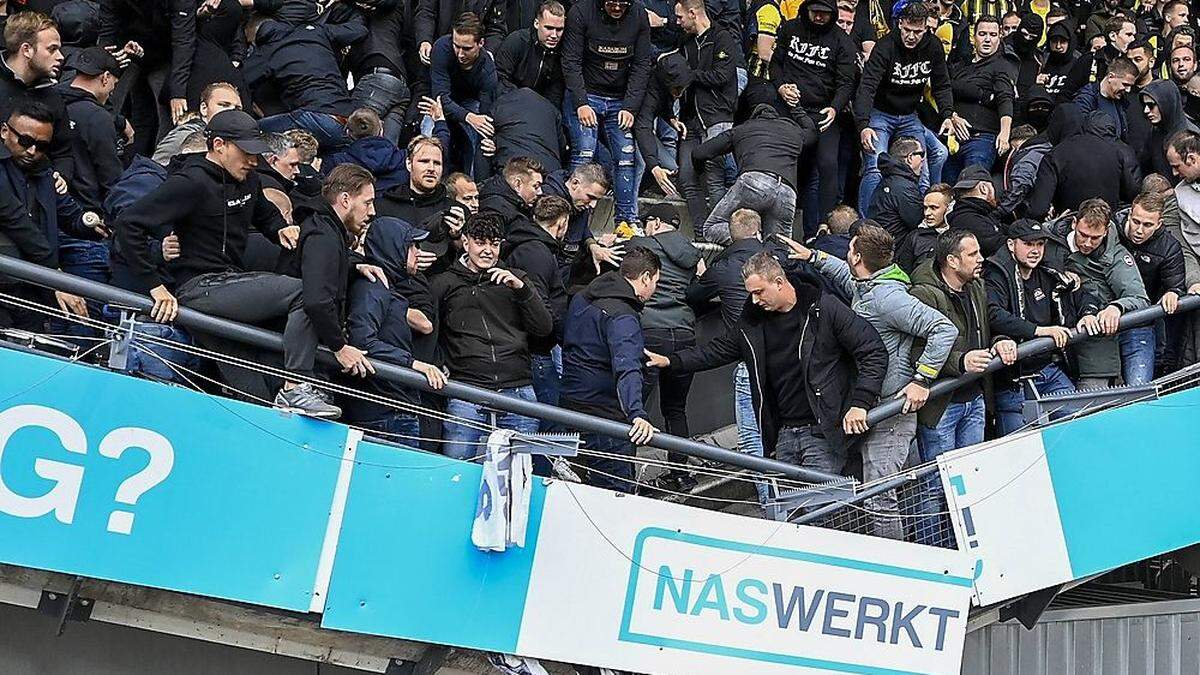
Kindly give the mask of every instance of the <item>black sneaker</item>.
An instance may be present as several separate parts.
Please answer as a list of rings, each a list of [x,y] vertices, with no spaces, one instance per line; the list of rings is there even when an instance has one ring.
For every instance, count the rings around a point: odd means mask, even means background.
[[[655,483],[656,487],[666,492],[689,494],[696,488],[698,482],[691,474],[678,471],[671,471],[658,479]]]
[[[274,401],[274,405],[278,408],[317,418],[336,419],[340,417],[342,413],[340,408],[325,401],[318,390],[308,383],[302,383],[289,390],[280,389]]]

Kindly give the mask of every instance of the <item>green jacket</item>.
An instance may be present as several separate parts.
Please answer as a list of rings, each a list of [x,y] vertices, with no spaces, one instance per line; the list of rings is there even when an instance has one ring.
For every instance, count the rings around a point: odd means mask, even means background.
[[[989,326],[990,307],[987,301],[985,286],[981,278],[966,284],[965,289],[970,307],[976,314],[977,334],[971,335],[963,306],[951,298],[952,291],[940,274],[933,270],[933,260],[927,260],[915,269],[912,276],[913,286],[910,290],[911,295],[950,319],[957,329],[958,333],[941,372],[943,378],[957,377],[964,374],[963,360],[966,352],[979,348],[988,349],[994,342]],[[940,420],[950,400],[944,396],[937,399],[930,399],[918,412],[918,421],[922,426],[933,427]],[[990,376],[984,376],[982,384],[988,411],[992,409],[992,388]],[[913,345],[914,357],[919,356],[924,347],[924,340],[916,340]]]
[[[1103,244],[1090,255],[1085,255],[1070,246],[1072,217],[1068,215],[1049,223],[1048,227],[1057,237],[1047,240],[1045,262],[1053,267],[1077,274],[1082,281],[1084,294],[1097,302],[1096,312],[1110,305],[1118,306],[1122,314],[1149,306],[1149,300],[1135,260],[1121,244],[1115,226],[1111,226]],[[1118,339],[1114,336],[1092,338],[1079,343],[1072,348],[1080,377],[1115,377],[1122,373]]]

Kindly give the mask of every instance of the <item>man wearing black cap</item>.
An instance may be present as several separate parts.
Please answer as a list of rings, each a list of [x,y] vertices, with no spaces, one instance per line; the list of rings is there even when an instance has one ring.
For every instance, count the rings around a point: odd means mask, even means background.
[[[999,435],[1010,434],[1025,425],[1022,410],[1028,388],[1023,382],[1029,382],[1041,396],[1075,390],[1074,384],[1062,369],[1065,360],[1064,347],[1079,316],[1079,298],[1082,293],[1077,279],[1044,263],[1046,240],[1054,237],[1049,230],[1033,220],[1019,219],[1010,227],[1008,243],[985,261],[984,278],[989,306],[989,323],[993,334],[1008,336],[1020,342],[1043,336],[1053,338],[1059,350],[1040,357],[1024,359],[996,374],[994,378],[996,427]]]
[[[989,256],[1003,246],[1004,238],[999,231],[1000,225],[996,203],[996,192],[990,171],[978,164],[966,168],[960,173],[958,181],[953,185],[957,195],[954,204],[954,209],[947,215],[947,221],[950,228],[968,231],[975,236],[985,257]]]
[[[681,168],[671,148],[664,146],[657,133],[660,122],[668,123],[677,131],[684,126],[676,111],[680,99],[686,89],[693,82],[693,74],[684,56],[675,50],[659,56],[647,87],[645,96],[634,123],[634,135],[647,172],[653,177],[662,193],[669,198],[678,198],[680,194],[671,177]],[[689,201],[689,210],[701,207]],[[690,160],[690,148],[686,159]],[[693,221],[701,222],[693,215]]]
[[[808,184],[813,170],[817,172],[819,183],[817,209],[805,209],[805,233],[814,233],[821,218],[827,216],[839,200],[840,184],[838,166],[841,125],[835,123],[838,113],[846,107],[852,95],[857,74],[857,52],[850,37],[835,25],[836,6],[832,0],[811,0],[805,4],[797,18],[787,21],[780,27],[773,56],[770,62],[770,78],[784,104],[798,113],[809,116],[818,131],[817,142],[810,146],[801,165],[803,175],[798,177],[797,185],[802,188]]]
[[[695,345],[695,314],[686,301],[687,289],[702,269],[702,256],[685,235],[679,231],[680,217],[674,206],[661,202],[642,211],[645,236],[630,240],[629,247],[642,247],[654,253],[660,261],[660,277],[654,292],[644,304],[641,320],[645,348],[662,355],[670,355]],[[642,401],[646,401],[657,386],[660,391],[660,408],[669,434],[690,438],[686,412],[687,400],[694,374],[650,369],[645,374]],[[692,481],[683,472],[673,471],[664,478],[674,491],[686,491]],[[668,454],[669,461],[679,466],[686,465],[687,457]]]
[[[120,248],[132,274],[145,284],[155,302],[150,315],[158,322],[173,321],[181,303],[195,310],[254,325],[287,317],[284,333],[284,366],[289,372],[311,376],[319,337],[304,308],[301,280],[276,274],[245,271],[242,258],[251,226],[289,250],[296,247],[300,228],[286,225],[278,209],[263,195],[256,172],[258,155],[269,150],[254,120],[241,110],[227,110],[212,117],[207,128],[208,151],[204,158],[183,165],[152,192],[123,211],[115,226]],[[181,254],[168,265],[178,284],[178,298],[168,290],[152,258],[149,243],[161,222],[173,222]],[[275,401],[278,405],[315,416],[336,417],[341,411],[326,402],[311,385],[286,382]],[[228,367],[222,369],[225,380],[236,389],[264,399],[269,393],[264,377],[256,373]]]
[[[74,134],[71,141],[74,171],[74,178],[70,185],[72,194],[85,210],[100,212],[103,201],[109,189],[121,175],[123,168],[117,146],[119,136],[114,115],[105,106],[116,86],[120,71],[119,64],[109,52],[99,47],[90,47],[81,52],[76,63],[77,74],[68,86],[61,89]]]

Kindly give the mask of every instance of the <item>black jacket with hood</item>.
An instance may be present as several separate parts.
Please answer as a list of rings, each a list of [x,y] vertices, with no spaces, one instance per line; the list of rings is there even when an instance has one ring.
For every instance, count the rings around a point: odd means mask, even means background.
[[[1125,211],[1115,215],[1114,220],[1121,244],[1132,256],[1137,266],[1150,302],[1157,302],[1168,290],[1183,295],[1186,291],[1187,284],[1183,250],[1179,240],[1166,231],[1167,227],[1161,227],[1146,241],[1141,244],[1134,244],[1126,234],[1126,225],[1129,213]]]
[[[1140,96],[1142,100],[1149,99],[1154,101],[1161,116],[1160,122],[1153,126],[1148,143],[1140,149],[1140,164],[1143,175],[1157,173],[1165,177],[1171,177],[1173,172],[1166,158],[1166,146],[1171,137],[1183,130],[1197,131],[1197,127],[1189,121],[1185,115],[1181,91],[1179,87],[1169,80],[1156,80],[1147,85],[1142,91]]]
[[[696,267],[702,257],[690,240],[679,230],[673,230],[650,237],[635,237],[628,242],[627,247],[642,247],[656,254],[661,262],[660,277],[655,292],[646,303],[642,315],[642,329],[667,329],[695,331],[696,316],[686,301],[687,288],[695,278]]]
[[[529,338],[550,336],[554,320],[533,283],[523,271],[512,270],[524,283],[520,289],[514,290],[492,281],[489,272],[472,272],[465,264],[465,255],[432,280],[430,291],[435,307],[438,341],[452,378],[462,382],[495,390],[526,386],[532,383]],[[507,267],[500,262],[496,267]]]
[[[352,266],[350,249],[353,243],[340,219],[328,204],[323,202],[300,226],[300,240],[298,246],[304,308],[321,344],[336,352],[348,343],[345,329],[346,301]]]
[[[1069,74],[1075,62],[1079,59],[1074,32],[1068,22],[1058,22],[1047,29],[1047,39],[1057,36],[1067,38],[1069,42],[1067,52],[1060,54],[1047,49],[1046,59],[1042,71],[1046,76],[1046,80],[1043,85],[1047,93],[1059,101],[1066,99],[1065,91]]]
[[[528,219],[522,219],[517,221],[505,237],[502,247],[502,257],[510,268],[524,271],[548,307],[553,319],[553,334],[544,338],[531,339],[531,346],[536,353],[547,354],[553,345],[561,343],[563,324],[568,305],[568,298],[559,267],[561,242],[555,239],[544,229]]]
[[[1028,217],[1044,221],[1052,205],[1058,213],[1075,209],[1086,199],[1100,197],[1113,206],[1131,201],[1139,189],[1139,171],[1131,151],[1116,141],[1094,133],[1084,133],[1083,121],[1077,108],[1070,104],[1060,104],[1052,114],[1046,137],[1054,147],[1042,160],[1029,198]],[[1093,123],[1089,128],[1099,133],[1099,125]],[[1096,113],[1103,118],[1108,118],[1102,113]]]
[[[815,128],[809,116],[802,112],[792,117],[781,116],[771,104],[758,104],[752,113],[750,119],[720,134],[700,145],[693,153],[693,160],[698,163],[732,152],[740,174],[751,172],[761,172],[771,174],[782,179],[794,189],[799,156],[807,145],[815,139]]]
[[[862,437],[848,437],[843,434],[842,419],[850,407],[870,408],[877,402],[887,368],[888,356],[884,343],[873,326],[833,296],[822,291],[817,279],[798,271],[789,271],[786,276],[796,291],[797,303],[792,310],[805,313],[800,346],[800,359],[805,375],[805,392],[818,427],[833,448],[849,446]],[[736,325],[722,335],[702,345],[670,355],[671,366],[689,372],[708,369],[739,361],[746,361],[751,381],[751,392],[764,447],[770,455],[774,452],[782,415],[768,382],[764,332],[768,313],[748,299]]]
[[[537,40],[535,27],[515,29],[503,42],[495,52],[494,60],[498,78],[498,96],[519,88],[529,88],[560,109],[565,86],[561,66],[561,46],[549,50]]]
[[[631,284],[617,271],[609,271],[597,277],[582,291],[572,298],[564,326],[563,349],[563,366],[560,406],[611,419],[632,422],[639,418],[648,419],[642,398],[644,377],[642,370],[644,341],[638,315],[643,307]]]
[[[100,104],[92,94],[84,90],[69,86],[60,89],[73,127],[71,142],[73,169],[73,179],[70,184],[72,194],[83,209],[102,213],[102,205],[110,187],[119,179],[124,169],[118,151],[118,133],[114,114]]]
[[[53,79],[41,80],[27,84],[19,80],[0,53],[0,121],[7,121],[16,105],[24,100],[40,103],[48,108],[53,118],[53,132],[49,154],[53,166],[70,184],[73,178],[73,159],[70,121],[63,98]]]
[[[354,13],[351,20],[339,24],[317,23],[293,26],[277,21],[266,21],[259,26],[255,39],[255,45],[266,54],[267,75],[279,88],[283,103],[291,110],[307,110],[345,117],[349,116],[356,108],[348,89],[339,58],[342,50],[365,37],[368,32],[362,16]]]
[[[636,1],[629,5],[620,20],[613,20],[604,9],[602,0],[579,0],[568,11],[562,50],[562,68],[572,107],[586,106],[588,94],[622,100],[622,109],[634,114],[639,110],[653,66],[648,19],[643,5]]]
[[[387,286],[362,277],[350,283],[347,324],[350,343],[368,353],[371,359],[410,368],[414,360],[413,334],[407,319],[408,308],[420,309],[430,314],[432,310],[419,306],[399,290],[410,278],[407,268],[408,251],[417,239],[424,236],[423,232],[398,219],[379,218],[372,222],[364,241],[367,261],[382,268],[389,282]],[[359,385],[372,392],[411,403],[420,403],[419,392],[376,377],[369,377]],[[395,412],[393,408],[356,398],[345,408],[349,421],[375,420]]]
[[[196,276],[209,273],[245,271],[242,259],[250,229],[255,228],[270,240],[278,242],[278,233],[286,224],[277,207],[263,196],[257,174],[251,172],[245,181],[237,182],[221,167],[202,156],[183,164],[149,194],[123,210],[113,228],[125,261],[134,277],[148,289],[164,284],[150,251],[150,240],[155,239],[161,223],[172,222],[180,244],[180,256],[167,265],[180,286]]]
[[[923,200],[918,185],[918,177],[905,162],[895,160],[887,152],[879,154],[878,165],[883,178],[870,203],[867,216],[886,229],[897,241],[907,233],[916,229],[923,219]]]
[[[410,182],[405,182],[397,185],[377,196],[376,205],[377,215],[395,217],[422,229],[433,232],[437,227],[442,214],[445,210],[456,203],[447,193],[443,184],[439,182],[432,192],[425,194],[417,194],[412,191]]]
[[[770,64],[770,81],[775,88],[786,83],[796,84],[800,92],[800,106],[810,111],[817,111],[827,107],[842,111],[850,101],[858,73],[857,64],[858,51],[850,37],[832,21],[823,26],[817,26],[810,21],[807,11],[801,11],[796,18],[784,22],[778,30],[775,51]],[[830,0],[809,0],[807,7],[822,8],[836,16],[837,11]]]
[[[725,248],[710,262],[704,275],[697,277],[689,287],[686,296],[688,303],[699,311],[708,306],[714,298],[719,298],[722,317],[726,330],[732,329],[737,323],[748,296],[742,277],[742,270],[748,259],[766,247],[757,237],[735,241]]]
[[[1000,231],[999,211],[996,207],[982,199],[971,197],[959,197],[946,217],[949,228],[966,230],[975,236],[985,257],[990,256],[1005,245],[1006,238]]]
[[[941,118],[946,120],[954,111],[954,101],[947,69],[945,54],[940,38],[928,32],[912,50],[904,47],[899,30],[894,30],[878,41],[864,67],[853,105],[855,122],[860,130],[868,127],[871,110],[896,115],[907,115],[915,112],[928,85],[931,89]]]

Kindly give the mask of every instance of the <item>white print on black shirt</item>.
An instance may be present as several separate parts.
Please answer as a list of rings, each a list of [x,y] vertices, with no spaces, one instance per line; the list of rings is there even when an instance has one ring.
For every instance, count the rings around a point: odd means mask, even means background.
[[[891,83],[895,86],[923,86],[929,81],[931,73],[931,61],[920,61],[908,64],[894,63],[891,75]]]
[[[787,54],[790,59],[805,64],[822,68],[827,66],[831,53],[831,47],[803,42],[797,37],[793,36],[790,41]]]
[[[247,194],[240,197],[233,199],[227,201],[227,208],[231,208],[238,207],[244,205],[249,202],[252,197],[252,194]]]
[[[1064,86],[1067,78],[1066,74],[1060,75],[1048,75],[1044,85],[1044,87],[1047,93],[1053,95],[1059,93]]]

